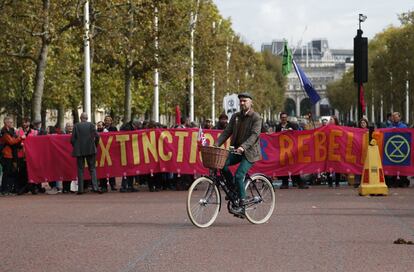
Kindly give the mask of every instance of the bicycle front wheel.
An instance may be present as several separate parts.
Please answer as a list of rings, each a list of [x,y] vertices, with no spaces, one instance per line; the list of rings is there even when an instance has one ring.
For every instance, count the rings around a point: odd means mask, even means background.
[[[196,226],[200,228],[205,228],[210,226],[214,222],[218,215],[220,207],[221,202],[220,195],[219,191],[217,187],[211,179],[206,177],[201,177],[196,179],[190,187],[188,192],[187,203],[187,213],[192,223]]]
[[[247,205],[245,208],[245,214],[248,221],[254,224],[261,224],[267,222],[271,216],[274,210],[275,206],[275,195],[273,187],[269,179],[262,175],[256,175],[251,177],[246,184],[246,193],[248,197],[253,199],[252,203]]]

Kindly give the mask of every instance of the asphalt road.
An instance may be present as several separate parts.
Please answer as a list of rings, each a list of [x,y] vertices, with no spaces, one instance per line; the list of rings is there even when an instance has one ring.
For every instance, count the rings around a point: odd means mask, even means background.
[[[186,192],[167,191],[159,192],[118,193],[74,195],[29,195],[14,197],[0,197],[0,271],[137,271],[357,271],[414,271],[414,245],[392,243],[399,238],[414,241],[414,188],[402,189],[391,189],[388,197],[360,197],[353,188],[329,189],[325,187],[314,187],[308,190],[276,190],[276,210],[269,222],[262,225],[254,225],[232,216],[223,208],[216,222],[209,229],[198,229],[188,220],[185,207]]]

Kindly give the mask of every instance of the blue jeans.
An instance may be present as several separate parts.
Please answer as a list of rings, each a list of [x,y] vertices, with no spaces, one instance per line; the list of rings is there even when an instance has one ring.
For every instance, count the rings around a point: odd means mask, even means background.
[[[232,182],[233,180],[233,176],[230,170],[229,171],[229,166],[234,165],[238,163],[240,163],[235,173],[235,182],[238,187],[238,189],[239,197],[242,199],[246,197],[246,194],[244,186],[244,182],[245,176],[250,168],[253,166],[253,163],[249,162],[244,155],[239,155],[231,153],[230,152],[229,156],[226,161],[225,165],[223,169],[223,173],[227,181]]]

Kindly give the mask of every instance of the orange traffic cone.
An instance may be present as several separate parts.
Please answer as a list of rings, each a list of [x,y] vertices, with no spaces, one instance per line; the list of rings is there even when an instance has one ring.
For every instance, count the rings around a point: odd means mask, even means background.
[[[368,147],[367,153],[364,165],[364,170],[362,174],[361,182],[359,188],[359,195],[363,196],[370,195],[388,195],[388,188],[385,182],[384,173],[378,146],[376,141],[377,140],[373,139]]]

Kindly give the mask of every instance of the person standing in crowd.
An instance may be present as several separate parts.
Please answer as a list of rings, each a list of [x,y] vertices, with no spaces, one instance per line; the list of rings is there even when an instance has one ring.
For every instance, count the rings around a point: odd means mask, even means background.
[[[155,174],[151,174],[141,175],[139,177],[144,180],[143,181],[147,183],[149,191],[151,192],[155,192],[159,191],[162,187],[161,182],[162,181],[164,180],[163,173],[153,173]],[[151,120],[152,121],[148,121],[146,126],[145,129],[155,129],[157,128],[157,124],[156,122]]]
[[[24,142],[21,142],[22,148],[18,151],[21,153],[20,156],[18,168],[19,168],[18,179],[17,194],[20,195],[26,193],[30,191],[33,194],[37,194],[36,188],[37,186],[28,182],[28,176],[26,163],[24,146]],[[29,118],[23,118],[22,126],[16,130],[16,135],[21,137],[24,135],[26,138],[30,136],[36,136],[38,131],[31,129],[31,123]]]
[[[409,187],[410,182],[407,176],[387,176],[386,179],[387,185],[390,187]],[[392,115],[391,123],[388,124],[387,128],[409,128],[406,124],[401,121],[401,114],[398,112],[393,112]]]
[[[384,123],[381,124],[382,129],[383,128],[387,128],[392,127],[393,118],[392,113],[387,113],[386,119]]]
[[[106,116],[104,119],[104,126],[108,133],[109,132],[114,132],[119,130],[114,126],[113,125],[113,120],[111,116]]]
[[[73,130],[73,123],[71,122],[67,122],[65,125],[65,129],[64,134],[72,134]]]
[[[333,186],[333,181],[335,181],[335,187],[339,187],[340,178],[340,174],[335,172],[333,172],[328,174],[328,184],[329,188],[332,188]],[[329,120],[327,125],[330,125],[339,126],[339,120],[336,115],[332,115]]]
[[[71,182],[73,181],[62,181],[62,193],[70,193],[71,191]],[[63,133],[67,135],[71,135],[73,131],[73,123],[71,122],[67,122],[65,125],[64,131]]]
[[[305,123],[304,129],[307,130],[315,129],[316,127],[315,122],[312,115],[312,112],[308,112],[307,117],[306,115],[307,120],[306,125]]]
[[[392,122],[386,126],[388,127],[386,128],[408,128],[408,126],[404,123],[401,120],[401,116],[399,112],[394,112],[392,115]]]
[[[280,118],[280,122],[277,126],[276,124],[276,132],[279,132],[287,130],[298,130],[298,128],[297,124],[293,123],[289,121],[288,120],[288,114],[284,112],[281,112],[279,116]]]
[[[180,125],[175,126],[174,128],[189,128],[190,126],[190,121],[189,117],[181,117],[180,120]]]
[[[99,133],[103,132],[107,132],[109,131],[105,128],[104,123],[103,121],[99,121],[99,123],[98,121],[96,125],[97,129],[98,134]]]
[[[84,167],[85,160],[86,160],[92,181],[93,191],[99,193],[103,193],[98,187],[96,174],[95,161],[97,151],[96,147],[99,141],[99,136],[94,125],[90,122],[88,122],[88,113],[83,112],[80,117],[81,122],[76,124],[73,129],[71,140],[71,143],[73,147],[72,155],[77,158],[78,186],[78,194],[83,194],[84,186],[84,179],[83,175]]]
[[[218,122],[215,126],[214,129],[223,130],[227,127],[228,123],[228,116],[224,113],[226,112],[222,112],[219,117],[219,121]]]
[[[17,188],[17,182],[19,170],[19,159],[21,159],[22,153],[18,151],[22,148],[21,144],[27,135],[17,136],[15,130],[13,126],[13,120],[9,117],[5,117],[3,123],[4,121],[4,125],[1,131],[1,141],[3,145],[2,154],[2,159],[3,175],[1,189],[1,195],[11,195],[15,193]]]
[[[259,138],[262,125],[262,119],[258,113],[253,110],[253,97],[248,93],[240,93],[238,96],[240,104],[240,111],[232,115],[229,124],[219,137],[216,143],[217,146],[221,146],[227,139],[231,137],[231,146],[233,146],[237,154],[230,153],[223,169],[223,173],[227,181],[233,181],[233,175],[228,167],[240,163],[235,173],[235,184],[238,189],[238,195],[240,199],[240,208],[239,213],[243,214],[244,210],[244,205],[250,201],[246,197],[244,185],[245,176],[254,163],[261,159],[260,140]]]
[[[33,123],[33,130],[37,131],[37,134],[35,134],[39,136],[43,135],[47,135],[47,133],[42,127],[42,125],[41,120],[34,120]]]
[[[138,192],[138,190],[134,188],[133,184],[134,182],[134,177],[136,176],[127,176],[129,177],[123,176],[125,177],[122,177],[120,193],[131,192]],[[121,126],[120,131],[132,131],[140,129],[141,127],[142,126],[140,121],[138,120],[130,120],[132,121],[126,123]]]
[[[112,125],[113,119],[109,116],[105,116],[103,124],[102,121],[101,121],[97,123],[97,131],[101,133],[104,132],[115,132],[119,130],[116,127]],[[103,192],[107,192],[108,188],[107,183],[109,182],[111,189],[111,191],[117,191],[116,186],[116,182],[115,177],[110,177],[108,178],[103,178],[99,180],[100,186]]]
[[[368,130],[369,126],[369,123],[367,119],[365,118],[361,118],[358,123],[358,128],[360,128]],[[359,186],[361,182],[361,174],[357,174],[355,175],[355,179],[354,188],[360,187]]]
[[[176,190],[187,190],[191,185],[194,179],[194,176],[189,174],[174,174],[173,181],[172,183],[174,183],[176,187]],[[174,127],[183,129],[186,128],[191,128],[190,120],[189,117],[186,117],[182,116],[180,120],[180,125],[176,126]]]
[[[283,112],[279,115],[280,119],[280,123],[276,126],[276,132],[280,132],[288,130],[298,130],[298,125],[289,121],[288,120],[288,114],[284,112]],[[297,183],[298,187],[298,189],[308,189],[309,187],[300,177],[300,175],[293,175],[292,177],[291,175],[292,181],[292,183]],[[282,184],[279,188],[282,189],[288,189],[289,187],[289,176],[281,176]]]
[[[211,119],[206,119],[204,124],[203,129],[212,129],[213,127]]]
[[[50,190],[46,191],[47,194],[56,194],[61,192],[60,188],[60,182],[54,181],[50,181],[52,182],[48,182],[49,186],[50,186]],[[49,135],[55,135],[57,134],[55,126],[48,126],[46,130],[48,136]]]

